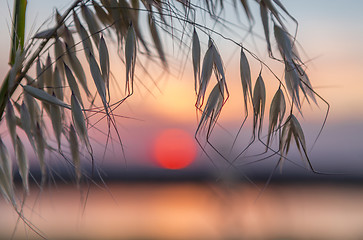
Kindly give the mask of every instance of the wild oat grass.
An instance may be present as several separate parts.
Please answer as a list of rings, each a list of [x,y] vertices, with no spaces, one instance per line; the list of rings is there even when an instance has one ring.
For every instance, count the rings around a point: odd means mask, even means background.
[[[302,100],[316,103],[318,98],[329,106],[314,90],[306,71],[306,67],[297,50],[296,29],[293,35],[286,26],[287,21],[298,24],[279,0],[233,0],[234,7],[245,12],[248,28],[246,33],[251,34],[256,18],[248,4],[257,4],[260,9],[260,16],[269,55],[284,67],[284,72],[280,74],[276,73],[255,54],[245,47],[243,38],[234,39],[223,35],[210,26],[198,21],[196,14],[202,13],[210,18],[218,26],[229,26],[219,14],[224,11],[223,1],[174,1],[78,0],[73,2],[67,10],[62,13],[56,12],[54,18],[54,26],[48,29],[41,29],[25,42],[24,37],[26,0],[15,0],[13,35],[9,71],[0,88],[0,117],[5,113],[5,119],[25,191],[29,192],[29,164],[23,142],[18,135],[23,130],[39,160],[42,176],[42,184],[47,175],[47,162],[44,157],[46,152],[58,153],[68,161],[63,149],[70,149],[71,164],[77,184],[90,176],[82,176],[80,149],[84,145],[93,161],[93,152],[88,130],[92,126],[88,119],[100,113],[107,121],[109,128],[114,128],[119,144],[123,150],[122,138],[118,133],[114,112],[117,107],[128,99],[134,92],[135,79],[139,79],[136,69],[147,72],[146,65],[138,58],[141,55],[152,61],[158,61],[165,71],[171,71],[162,38],[167,37],[179,45],[180,52],[187,56],[191,47],[190,59],[193,71],[196,99],[195,106],[200,117],[196,130],[196,139],[209,158],[208,152],[200,141],[205,141],[231,166],[251,145],[257,139],[270,151],[280,156],[280,162],[286,158],[293,140],[300,152],[307,160],[311,169],[315,172],[307,156],[305,137],[298,119],[302,113]],[[208,140],[229,97],[228,83],[225,64],[214,38],[223,38],[227,43],[240,48],[240,79],[242,88],[241,101],[244,105],[245,115],[232,147],[234,146],[239,133],[248,117],[249,108],[253,113],[253,124],[251,141],[232,161]],[[16,198],[14,194],[12,163],[5,145],[0,139],[0,188],[3,196],[16,206]],[[125,96],[111,96],[110,85],[112,74],[109,43],[114,39],[117,43],[118,54],[125,68],[126,75],[122,81],[125,86]],[[264,113],[268,105],[263,72],[269,72],[275,77],[278,88],[270,104],[267,140],[262,140]],[[260,64],[261,70],[253,84],[250,64]],[[47,127],[43,119],[47,117],[51,119],[53,134],[48,134]],[[49,145],[49,139],[56,139],[57,149]],[[209,39],[207,43],[200,42],[200,34]],[[277,140],[279,148],[273,149],[272,140]],[[83,53],[88,63],[83,63],[79,60]],[[33,68],[36,74],[33,78],[28,71]],[[88,65],[92,80],[86,78],[89,69],[84,65]],[[96,106],[97,98],[101,100],[102,106]],[[90,85],[95,85],[96,91],[92,93]],[[107,130],[108,142],[111,137],[110,129]],[[284,75],[285,83],[277,76]],[[144,35],[146,30],[149,34],[149,38]],[[270,36],[273,29],[274,39]]]

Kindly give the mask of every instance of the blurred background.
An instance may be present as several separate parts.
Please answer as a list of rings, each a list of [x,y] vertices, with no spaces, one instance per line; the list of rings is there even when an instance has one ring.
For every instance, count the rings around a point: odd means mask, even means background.
[[[122,151],[117,143],[106,144],[107,131],[89,130],[95,151],[97,171],[94,181],[83,181],[79,189],[72,181],[71,171],[60,157],[49,155],[49,164],[52,177],[47,185],[41,190],[34,184],[24,206],[24,216],[48,239],[363,239],[363,76],[361,69],[363,65],[363,29],[360,24],[363,20],[361,12],[363,2],[354,0],[344,1],[304,1],[281,1],[299,23],[297,37],[302,57],[306,64],[309,77],[316,90],[330,105],[329,117],[315,145],[314,142],[323,123],[327,107],[320,99],[317,106],[305,104],[303,116],[299,116],[307,142],[309,158],[315,169],[330,175],[312,173],[294,145],[289,154],[290,161],[285,161],[282,169],[275,169],[279,156],[273,156],[263,160],[269,154],[257,155],[265,150],[263,146],[257,142],[234,162],[235,167],[231,167],[201,138],[202,145],[213,161],[207,157],[194,140],[194,135],[198,122],[195,107],[194,81],[190,54],[173,56],[176,46],[164,38],[171,71],[167,73],[150,63],[150,76],[141,72],[136,94],[117,109],[116,114],[124,116],[117,119],[126,158],[122,157]],[[239,48],[218,36],[213,36],[226,65],[226,76],[231,96],[224,108],[210,140],[221,153],[233,160],[250,141],[252,122],[248,120],[231,151],[231,146],[245,114],[239,77]],[[264,40],[258,5],[249,1],[255,17],[254,35],[246,33],[248,27],[238,23],[237,16],[231,1],[226,1],[223,17],[237,23],[230,31],[216,27],[216,31],[236,37],[245,37],[244,46],[254,52],[282,77],[283,70],[280,65],[269,59]],[[0,239],[38,239],[39,237],[22,222],[9,204],[0,199]],[[32,34],[45,21],[51,18],[55,7],[62,12],[72,1],[28,0],[27,18],[28,22],[27,31]],[[1,17],[0,79],[4,78],[8,70],[8,58],[12,1],[2,1],[0,10]],[[262,72],[266,85],[269,103],[279,84],[265,68]],[[165,149],[168,144],[179,146],[178,154],[183,156],[183,164],[177,165],[170,163],[175,156],[160,149]],[[257,78],[260,68],[260,64],[249,57],[253,81]],[[115,59],[113,67],[116,78],[124,79],[124,70],[118,67]],[[207,36],[200,34],[203,54],[207,46]],[[40,175],[35,161],[32,166],[32,175],[37,179]],[[90,176],[90,158],[83,166],[85,175]],[[107,129],[107,123],[100,121],[98,129]],[[7,125],[1,124],[1,135],[5,134]],[[241,21],[245,20],[243,9],[239,8]],[[289,28],[294,29],[295,25],[290,23]],[[33,153],[29,150],[30,159]]]

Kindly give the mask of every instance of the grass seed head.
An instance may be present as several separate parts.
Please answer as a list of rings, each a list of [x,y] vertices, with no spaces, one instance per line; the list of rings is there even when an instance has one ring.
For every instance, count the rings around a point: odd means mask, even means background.
[[[70,68],[64,63],[64,67],[68,83],[71,90],[77,97],[79,100],[82,106],[83,106],[83,103],[79,88],[75,78]]]
[[[167,64],[165,54],[163,49],[160,37],[154,20],[151,12],[149,12],[149,27],[152,38],[156,49],[162,62],[166,68]]]
[[[29,164],[27,156],[26,151],[22,142],[18,136],[16,138],[16,157],[18,164],[19,169],[19,173],[22,179],[23,186],[26,193],[30,192],[29,191],[29,183],[28,179],[29,173]]]
[[[34,141],[32,133],[31,118],[29,111],[24,101],[23,102],[21,106],[20,113],[21,126],[22,128],[25,132],[28,138],[31,145],[35,152],[36,152],[35,144]]]
[[[73,15],[74,23],[76,27],[76,29],[82,41],[83,46],[84,50],[86,53],[86,58],[88,59],[89,54],[87,54],[87,52],[91,52],[93,55],[93,49],[92,44],[90,40],[90,38],[86,30],[80,22],[76,12],[74,11],[73,10]]]
[[[57,38],[55,41],[54,47],[55,53],[56,62],[56,66],[62,79],[64,78],[64,66],[63,62],[66,62],[68,65],[69,63],[68,58],[66,57],[64,57],[66,52],[65,46],[63,42],[60,38]]]
[[[43,69],[43,65],[39,57],[37,59],[36,67],[37,83],[38,88],[43,88],[44,86],[44,80]]]
[[[99,60],[103,79],[108,90],[109,84],[110,64],[108,49],[106,43],[106,42],[103,36],[101,36],[99,47]],[[127,58],[126,60],[126,66],[127,64]]]
[[[199,124],[198,129],[204,130],[207,128],[209,120],[210,126],[214,126],[220,113],[223,106],[224,100],[224,85],[222,81],[219,81],[216,85],[212,90],[209,96],[201,117]]]
[[[133,26],[134,25],[130,25],[127,34],[125,46],[126,69],[126,89],[129,93],[129,94],[133,92],[134,73],[136,61],[136,41],[135,32]]]
[[[265,107],[266,97],[265,85],[261,75],[261,73],[260,73],[256,81],[254,89],[252,103],[253,101],[254,117],[254,130],[256,130],[258,118],[259,120],[259,132],[261,132],[262,128],[262,124],[263,120]]]
[[[263,25],[264,32],[267,45],[268,52],[269,52],[271,56],[272,53],[270,40],[269,25],[268,10],[264,2],[265,1],[260,1],[260,12]]]
[[[76,179],[77,185],[79,185],[81,177],[81,168],[80,164],[79,147],[77,135],[75,130],[72,124],[71,123],[69,130],[69,143],[71,151],[72,158],[75,170]]]
[[[90,149],[90,145],[88,135],[88,131],[86,127],[84,115],[79,102],[76,96],[72,93],[71,99],[72,115],[73,125],[74,125],[79,137],[83,141],[86,146],[89,151]]]
[[[47,89],[45,90],[49,93],[47,94],[51,94],[53,90],[52,91],[53,85],[53,73],[52,64],[52,60],[49,53],[48,52],[47,60],[46,58],[46,63],[44,67],[44,71],[43,73],[45,86]]]
[[[34,136],[36,144],[37,155],[39,160],[40,170],[41,168],[42,179],[43,184],[46,176],[46,167],[44,159],[46,142],[44,136],[42,128],[41,128],[39,123],[37,123],[35,128],[35,132]]]
[[[195,29],[194,29],[193,33],[192,42],[192,56],[193,66],[195,85],[195,90],[196,94],[198,92],[198,88],[200,85],[200,64],[201,52],[199,38],[197,33]]]
[[[54,92],[56,97],[62,101],[63,101],[64,97],[63,90],[63,82],[62,80],[59,72],[57,66],[56,66],[54,70],[53,78],[54,80]]]
[[[247,103],[248,99],[252,99],[251,73],[250,68],[247,57],[246,56],[243,50],[243,47],[241,47],[240,62],[240,74],[243,91],[243,94],[245,106],[245,110],[247,113],[247,107],[248,109]]]
[[[56,105],[69,109],[71,108],[65,103],[54,96],[51,95],[44,91],[34,87],[28,85],[24,85],[23,88],[25,91],[37,99],[47,103]]]
[[[73,71],[81,85],[88,97],[92,96],[91,95],[90,90],[89,92],[86,76],[83,67],[81,63],[77,57],[76,53],[66,45],[66,49],[69,60],[70,66],[68,67],[72,68]]]
[[[197,98],[197,107],[201,107],[203,104],[204,99],[206,90],[212,74],[213,68],[213,62],[214,58],[213,53],[214,55],[214,49],[213,51],[214,46],[215,45],[211,44],[204,56],[202,67],[201,80],[201,84],[200,84],[198,93]]]
[[[97,46],[98,48],[100,39],[99,32],[100,28],[96,20],[95,14],[88,8],[86,4],[82,4],[81,6],[81,10],[83,17],[85,20],[87,24],[93,40],[96,46]]]
[[[15,200],[13,181],[12,164],[9,154],[5,145],[0,136],[0,190],[2,193],[4,198],[10,202],[15,206],[16,203]]]
[[[52,124],[55,137],[57,142],[58,150],[60,150],[61,144],[61,137],[63,125],[62,122],[62,117],[61,108],[57,105],[50,105],[50,116]],[[54,94],[53,96],[55,97]]]
[[[101,23],[105,24],[107,26],[112,24],[113,22],[112,17],[99,5],[96,1],[92,0],[92,3],[95,10],[95,12],[97,16]]]
[[[7,125],[9,132],[14,148],[15,150],[16,142],[16,118],[13,105],[12,104],[9,99],[6,106],[6,114],[5,116]]]
[[[213,52],[214,50],[213,57],[213,61],[216,72],[217,77],[218,81],[220,79],[222,79],[222,81],[225,81],[225,75],[224,71],[223,62],[221,57],[216,47],[213,44]]]
[[[273,98],[270,106],[269,119],[268,133],[267,140],[267,145],[266,143],[267,147],[271,141],[277,126],[281,126],[281,124],[285,114],[286,106],[285,97],[280,87],[276,92]]]
[[[103,80],[101,72],[99,67],[92,53],[90,52],[88,52],[89,63],[92,77],[93,79],[99,95],[100,96],[104,106],[106,113],[108,112],[108,104],[106,98],[106,94],[105,83]]]

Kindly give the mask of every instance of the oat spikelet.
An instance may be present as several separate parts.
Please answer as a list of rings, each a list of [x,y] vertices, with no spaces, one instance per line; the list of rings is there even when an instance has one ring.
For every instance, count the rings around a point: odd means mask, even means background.
[[[40,58],[37,59],[36,67],[37,83],[38,88],[43,88],[44,86],[44,82],[43,69],[43,65],[40,60]]]
[[[71,67],[73,71],[81,85],[83,89],[87,95],[88,98],[89,96],[90,98],[91,94],[88,88],[86,76],[82,65],[76,55],[75,52],[70,49],[66,43],[66,49],[68,57],[70,63],[70,67]]]
[[[32,96],[27,93],[24,90],[24,100],[29,112],[30,116],[30,123],[32,130],[35,126],[35,123],[39,121],[40,121],[41,115],[40,109],[37,103]]]
[[[81,106],[78,100],[74,94],[72,92],[71,100],[72,116],[73,124],[80,138],[86,146],[89,152],[92,152],[91,147],[89,141],[87,128],[86,128],[84,115],[82,111]]]
[[[110,15],[111,13],[112,20],[115,24],[115,29],[117,33],[118,40],[120,47],[122,44],[122,39],[124,35],[126,29],[124,29],[124,21],[123,17],[127,16],[125,15],[121,16],[121,9],[117,1],[115,0],[101,0],[103,6],[109,6],[105,8],[109,11]]]
[[[274,27],[274,33],[278,48],[283,59],[291,64],[292,62],[296,60],[300,62],[300,59],[296,50],[293,46],[293,43],[291,38],[285,30],[275,24]]]
[[[265,37],[267,45],[267,48],[270,55],[272,54],[270,39],[269,35],[269,23],[268,14],[268,10],[264,2],[262,1],[260,1],[260,12],[263,25]]]
[[[45,87],[47,87],[47,89],[46,90],[48,94],[51,94],[53,91],[53,76],[52,71],[53,73],[52,66],[52,61],[50,56],[49,53],[48,54],[43,74],[45,83]]]
[[[18,164],[19,169],[19,173],[22,179],[23,186],[26,193],[30,192],[29,191],[29,184],[28,180],[29,170],[29,165],[26,152],[23,144],[19,137],[17,135],[16,140],[16,157]]]
[[[195,29],[194,30],[192,40],[192,57],[194,74],[195,86],[195,90],[196,94],[198,93],[198,89],[201,83],[200,80],[200,58],[201,53],[200,46],[199,38]]]
[[[32,38],[35,39],[46,39],[52,37],[52,34],[55,35],[54,32],[54,28],[49,28],[51,29],[47,29],[42,31],[37,32]]]
[[[300,65],[299,65],[285,61],[285,77],[286,87],[293,101],[296,105],[299,110],[300,110],[301,106],[300,89],[302,91],[303,95],[309,104],[310,104],[310,100],[314,100],[313,101],[316,105],[317,103],[314,92],[309,79],[307,75]]]
[[[59,74],[63,82],[64,77],[64,73],[65,71],[63,63],[64,62],[68,63],[68,58],[64,57],[65,51],[66,53],[64,44],[58,37],[55,42],[54,48],[55,50],[56,66],[59,72]],[[54,86],[54,81],[53,84]]]
[[[73,36],[71,32],[68,28],[67,26],[63,25],[64,27],[64,32],[62,36],[63,40],[64,38],[64,43],[66,43],[69,45],[67,46],[73,47],[75,46],[75,42]]]
[[[44,159],[45,151],[45,147],[46,145],[42,128],[40,127],[39,123],[36,123],[34,138],[35,138],[37,154],[41,171],[42,178],[41,185],[43,185],[46,179],[46,167]]]
[[[208,120],[210,124],[210,125],[214,126],[221,111],[224,101],[224,86],[222,81],[219,81],[216,85],[211,92],[209,96],[201,117],[198,127],[197,132],[200,130],[205,130],[208,126]]]
[[[213,61],[215,68],[216,71],[215,72],[217,76],[217,80],[222,79],[222,81],[225,81],[225,76],[223,64],[222,59],[216,47],[213,44],[213,48],[212,48],[214,53],[213,54]]]
[[[309,78],[306,73],[302,68],[301,65],[297,65],[297,72],[299,73],[301,84],[300,86],[305,96],[307,101],[310,103],[309,98],[317,105],[318,104],[315,97],[315,93],[313,92],[313,88],[309,79]]]
[[[69,86],[72,92],[76,95],[80,102],[83,107],[83,103],[78,85],[74,76],[72,73],[72,72],[68,66],[64,63],[64,67],[65,71]]]
[[[113,21],[111,16],[99,5],[96,1],[92,0],[92,3],[95,10],[97,16],[101,23],[102,23],[107,26],[107,25],[111,25]]]
[[[35,145],[31,130],[32,129],[31,124],[31,119],[30,114],[26,105],[24,101],[23,102],[20,109],[21,124],[22,128],[26,134],[32,147],[34,151],[35,153],[36,151]]]
[[[100,28],[96,20],[96,18],[93,12],[84,4],[82,4],[81,9],[82,14],[87,24],[93,40],[96,46],[99,46],[99,42],[100,38],[99,33]]]
[[[9,154],[5,145],[0,136],[0,166],[3,171],[4,175],[8,182],[9,180],[9,184],[12,184],[12,180],[13,176],[12,171],[12,162],[10,158]]]
[[[282,22],[282,17],[279,12],[275,7],[271,0],[261,0],[261,2],[263,2],[266,7],[272,14],[277,20],[281,26],[284,26],[282,27],[286,28],[284,25],[283,20]]]
[[[299,142],[302,148],[306,149],[306,143],[303,131],[301,126],[299,122],[296,117],[292,114],[291,117],[291,122],[294,133],[295,139],[297,144],[297,140],[299,140]],[[298,147],[300,151],[302,150]]]
[[[160,58],[165,67],[166,66],[167,66],[166,60],[163,48],[162,49],[162,45],[156,25],[151,12],[149,12],[149,27],[152,38]]]
[[[87,59],[89,55],[88,56],[87,52],[91,52],[93,55],[93,49],[92,44],[89,38],[89,36],[86,30],[80,22],[80,21],[75,11],[73,11],[73,17],[74,21],[78,34],[79,34],[82,41],[83,47],[86,54]]]
[[[260,73],[256,81],[254,89],[252,102],[253,104],[254,114],[254,118],[253,131],[254,133],[257,127],[257,124],[259,124],[258,132],[259,134],[262,130],[262,125],[264,114],[266,98],[265,84]]]
[[[213,68],[213,63],[214,55],[213,57],[214,52],[213,47],[214,49],[214,45],[211,43],[205,55],[203,60],[201,77],[199,89],[197,97],[197,102],[196,106],[200,108],[203,104],[205,93],[212,74]]]
[[[63,101],[64,97],[63,92],[63,85],[61,77],[57,67],[57,65],[54,70],[53,76],[54,84],[54,92],[56,97],[62,101]]]
[[[100,96],[104,106],[106,113],[108,113],[108,104],[106,100],[106,96],[105,83],[103,80],[102,75],[100,71],[99,67],[92,53],[88,52],[88,56],[91,73],[92,76],[97,89],[97,91]]]
[[[209,39],[209,47],[205,55],[203,62],[201,78],[201,82],[197,96],[197,101],[196,105],[199,109],[203,104],[205,94],[214,68],[214,72],[218,81],[221,81],[223,85],[227,85],[226,84],[224,69],[222,59],[217,49],[213,43],[211,39]]]
[[[6,116],[6,122],[13,145],[15,151],[16,143],[16,118],[14,110],[12,103],[11,103],[9,99],[6,106],[6,113],[5,118]]]
[[[270,108],[269,117],[269,122],[267,140],[267,144],[265,145],[269,146],[270,143],[274,134],[274,131],[276,131],[277,126],[281,126],[282,121],[285,114],[286,106],[285,98],[283,93],[281,89],[279,88],[276,92],[272,100]]]
[[[25,91],[34,97],[44,102],[51,104],[57,105],[65,108],[70,109],[70,107],[65,103],[54,96],[50,95],[46,92],[37,88],[27,85],[23,86],[23,87]]]
[[[106,88],[109,89],[109,80],[110,66],[108,49],[104,38],[105,37],[101,36],[99,47],[99,53],[100,65],[102,73],[102,76],[105,83]]]
[[[248,99],[252,100],[252,91],[251,76],[250,67],[246,56],[243,50],[243,47],[241,47],[240,62],[240,74],[243,91],[244,100],[245,106],[245,110],[247,113],[248,109],[248,104],[247,106]]]
[[[50,104],[50,116],[54,133],[57,143],[58,149],[59,151],[61,147],[61,142],[62,124],[62,115],[61,108],[57,105],[52,104],[51,106]],[[55,97],[54,93],[53,96],[54,97]]]
[[[131,10],[131,6],[129,3],[129,1],[123,0],[118,0],[118,3],[116,3],[118,8],[120,19],[120,26],[119,24],[120,29],[119,30],[121,34],[122,32],[122,37],[124,37],[127,33],[128,28],[133,19],[132,16],[136,11]]]
[[[14,192],[13,179],[12,166],[12,162],[10,158],[9,154],[5,145],[0,136],[0,190],[2,193],[4,198],[10,202],[15,206],[16,204]]]
[[[286,87],[291,97],[293,102],[295,103],[298,108],[300,108],[299,89],[298,84],[299,86],[299,80],[298,76],[296,72],[293,68],[287,66],[289,66],[289,65],[285,63],[285,79]]]
[[[133,91],[134,73],[136,61],[136,41],[134,29],[132,25],[132,23],[129,27],[126,39],[125,48],[126,68],[126,92],[130,95]]]
[[[282,166],[282,161],[283,159],[288,153],[292,138],[294,139],[297,147],[301,155],[306,151],[306,144],[304,135],[300,124],[296,117],[292,114],[291,114],[284,125],[282,132],[282,135],[280,141],[280,150],[281,156],[280,161]]]
[[[280,0],[273,0],[276,4],[277,5],[287,14],[290,18],[296,22],[296,20],[287,10],[283,5]]]
[[[141,43],[147,54],[150,54],[150,51],[148,45],[145,41],[142,35],[142,33],[139,26],[139,12],[141,11],[135,11],[137,9],[140,9],[140,4],[139,0],[131,0],[131,8],[135,9],[135,10],[130,10],[129,18],[127,22],[128,23],[132,22],[135,32],[136,37],[140,43]]]
[[[76,181],[78,187],[80,182],[81,176],[81,168],[80,163],[79,146],[76,131],[71,123],[70,125],[69,132],[69,141],[71,152],[73,163],[75,171]]]
[[[65,26],[62,22],[62,20],[61,22],[62,18],[61,14],[58,11],[56,8],[55,13],[55,22],[61,26],[58,28],[56,33],[55,36],[56,37],[62,36],[64,33]]]

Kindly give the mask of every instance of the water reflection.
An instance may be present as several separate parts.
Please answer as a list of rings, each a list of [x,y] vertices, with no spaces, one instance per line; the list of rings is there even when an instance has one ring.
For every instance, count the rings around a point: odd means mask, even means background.
[[[107,185],[107,189],[92,185],[85,205],[86,189],[79,191],[73,186],[60,186],[45,190],[38,195],[34,189],[28,198],[24,209],[26,217],[34,224],[50,239],[282,239],[363,239],[363,187],[355,185],[323,185],[310,184],[270,185],[258,199],[259,189],[251,184],[238,184],[229,186],[212,183],[172,183],[168,184],[158,183],[115,183]],[[0,206],[0,239],[9,239],[16,225],[17,217],[11,208],[1,201]],[[28,231],[20,221],[16,230],[15,239],[30,238],[39,238],[33,233]]]

